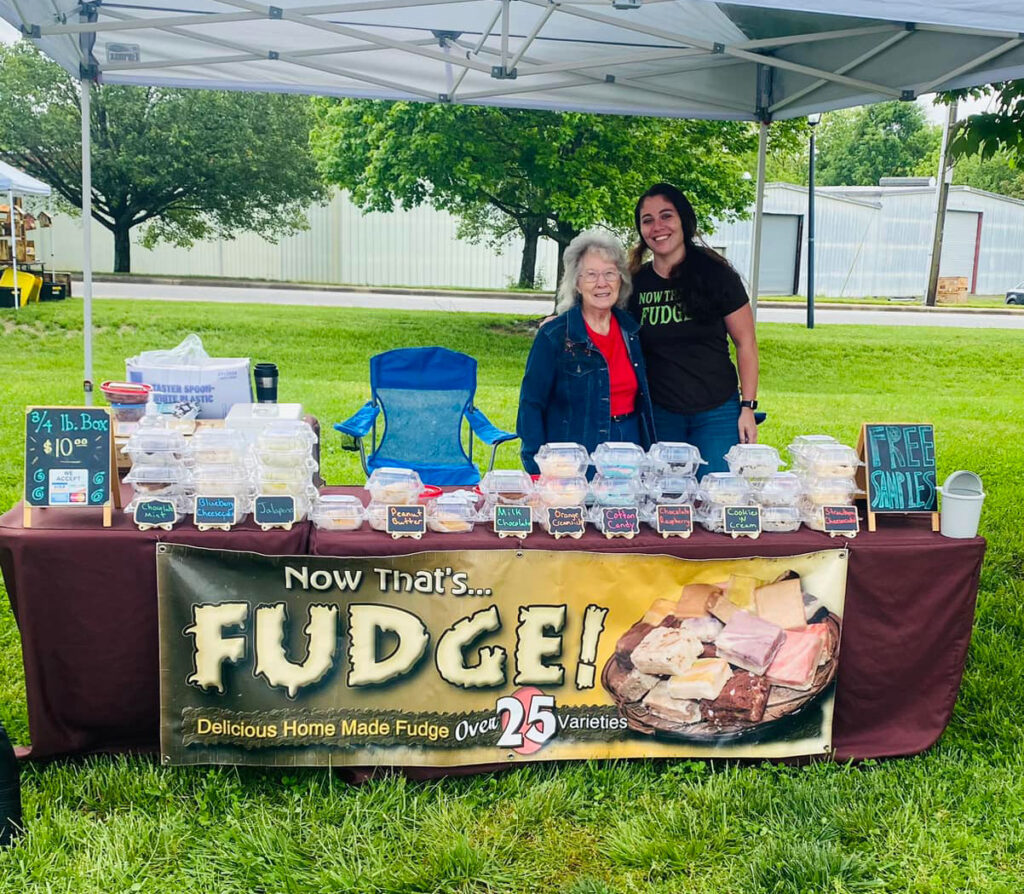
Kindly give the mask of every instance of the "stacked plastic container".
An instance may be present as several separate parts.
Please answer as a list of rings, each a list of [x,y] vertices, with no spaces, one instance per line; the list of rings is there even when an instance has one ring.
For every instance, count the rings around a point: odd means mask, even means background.
[[[343,494],[320,494],[314,501],[310,510],[310,520],[320,529],[339,531],[354,531],[360,529],[367,515],[361,501],[356,496]]]
[[[603,510],[607,508],[637,507],[639,513],[646,503],[646,489],[643,478],[643,473],[647,466],[646,452],[636,444],[628,442],[605,442],[596,447],[591,457],[596,473],[590,485],[593,501],[590,519],[601,533],[605,533],[605,514]]]
[[[313,483],[313,477],[319,468],[312,456],[312,449],[317,442],[317,438],[310,425],[302,420],[286,420],[267,424],[257,436],[253,448],[255,486],[257,495],[290,496],[295,500],[296,520],[306,517],[317,494],[317,489]],[[238,432],[244,443],[246,434]]]
[[[856,496],[862,493],[855,480],[858,467],[863,465],[855,449],[836,441],[828,436],[810,435],[796,438],[789,448],[794,468],[800,476],[803,487],[801,506],[804,524],[815,530],[824,531],[822,506],[853,505]]]
[[[253,486],[246,442],[240,433],[231,430],[210,428],[197,431],[191,438],[191,448],[194,465],[192,473],[195,497],[234,497],[236,510],[235,523],[241,522],[250,512],[255,490]],[[190,510],[194,512],[195,499]]]
[[[702,458],[698,448],[685,442],[657,442],[649,448],[647,467],[643,475],[647,499],[642,515],[643,520],[652,526],[656,526],[657,505],[661,504],[686,505],[694,506],[699,489],[696,474],[699,466],[706,463]]]
[[[494,507],[498,505],[533,506],[535,497],[533,480],[524,470],[492,470],[485,474],[477,489],[483,497],[483,504],[479,511],[479,521],[490,522],[493,518]]]
[[[587,451],[581,444],[565,442],[554,442],[541,446],[535,458],[541,474],[535,485],[532,504],[536,511],[536,519],[543,529],[550,533],[548,508],[584,507],[589,493],[589,486],[585,475],[591,460]]]
[[[394,467],[381,467],[373,471],[367,480],[365,488],[370,494],[371,499],[366,508],[366,517],[374,530],[385,531],[387,522],[387,506],[392,505],[413,505],[417,503],[424,486],[417,472],[409,469]]]
[[[149,500],[169,501],[175,508],[173,525],[181,520],[184,515],[191,511],[192,475],[189,466],[191,457],[186,438],[181,434],[156,425],[137,429],[121,450],[132,458],[132,467],[125,479],[133,487],[133,497],[124,510],[133,514],[139,503]]]

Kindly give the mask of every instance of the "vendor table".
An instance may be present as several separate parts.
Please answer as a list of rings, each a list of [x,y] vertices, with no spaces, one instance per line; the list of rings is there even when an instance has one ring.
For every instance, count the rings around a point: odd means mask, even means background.
[[[138,531],[128,517],[118,517],[112,530],[100,527],[98,513],[40,512],[39,528],[22,529],[20,503],[0,518],[0,562],[23,641],[32,758],[126,750],[156,750],[158,741],[158,671],[155,542],[162,541],[275,555],[386,556],[438,550],[576,550],[654,554],[711,559],[793,555],[847,546],[850,551],[842,646],[836,694],[833,741],[837,759],[857,759],[918,753],[934,743],[949,721],[966,660],[985,540],[951,540],[931,531],[927,520],[881,517],[876,533],[861,532],[855,539],[832,538],[804,528],[794,533],[735,539],[698,530],[689,539],[661,537],[647,527],[634,540],[606,539],[590,528],[581,540],[555,539],[538,530],[526,540],[500,539],[482,524],[469,534],[426,533],[421,540],[395,540],[366,526],[358,532],[325,532],[302,522],[291,530],[258,531],[250,521],[229,532],[200,532],[186,523],[169,532]],[[335,492],[364,493],[360,488],[329,488]]]

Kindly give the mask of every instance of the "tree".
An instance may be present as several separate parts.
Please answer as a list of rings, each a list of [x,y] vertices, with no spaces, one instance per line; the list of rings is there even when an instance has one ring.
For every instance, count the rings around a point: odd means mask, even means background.
[[[306,227],[305,208],[327,196],[308,148],[309,100],[277,95],[97,85],[92,92],[91,115],[93,217],[115,235],[114,271],[130,272],[130,229],[144,225],[143,245],[165,241],[184,246],[212,235],[230,239],[237,232],[252,231],[269,238]],[[81,206],[81,122],[79,90],[66,73],[26,43],[0,47],[0,158],[49,183],[74,209]]]
[[[390,211],[426,203],[459,216],[464,236],[496,245],[510,232],[519,231],[525,243],[518,284],[533,287],[537,241],[543,235],[558,242],[561,273],[561,253],[574,236],[589,226],[602,224],[625,231],[633,226],[632,215],[636,197],[657,180],[673,181],[690,197],[701,221],[738,216],[752,199],[752,185],[742,179],[743,158],[756,138],[750,126],[742,123],[674,120],[435,104],[326,99],[314,101],[317,121],[311,136],[312,148],[327,179],[350,192],[354,202],[364,210]]]
[[[941,140],[940,129],[928,123],[923,111],[916,103],[888,102],[826,114],[820,123],[816,141],[817,147],[816,182],[821,185],[877,185],[881,177],[894,176],[933,175],[935,170],[925,170],[925,163]]]
[[[996,108],[994,112],[972,115],[958,123],[950,148],[952,154],[958,158],[980,154],[983,159],[989,159],[999,153],[1012,162],[1019,162],[1024,152],[1024,80],[1019,80],[941,94],[939,99],[945,103],[969,97],[979,98],[995,94]]]

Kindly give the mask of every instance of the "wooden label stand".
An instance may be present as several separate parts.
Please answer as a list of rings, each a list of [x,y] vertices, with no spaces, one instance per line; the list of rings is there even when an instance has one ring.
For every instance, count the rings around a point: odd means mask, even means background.
[[[934,440],[934,427],[927,423],[863,423],[858,440],[857,452],[864,465],[857,468],[857,483],[866,493],[866,515],[869,532],[876,532],[876,515],[883,514],[930,514],[932,531],[939,531]]]

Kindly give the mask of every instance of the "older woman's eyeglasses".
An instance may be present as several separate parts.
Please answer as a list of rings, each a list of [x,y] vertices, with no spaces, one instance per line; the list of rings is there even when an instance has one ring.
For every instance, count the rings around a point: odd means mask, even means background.
[[[602,280],[610,285],[617,282],[621,279],[621,274],[616,270],[610,270],[606,271],[586,271],[581,273],[579,279],[589,285],[593,285]]]

